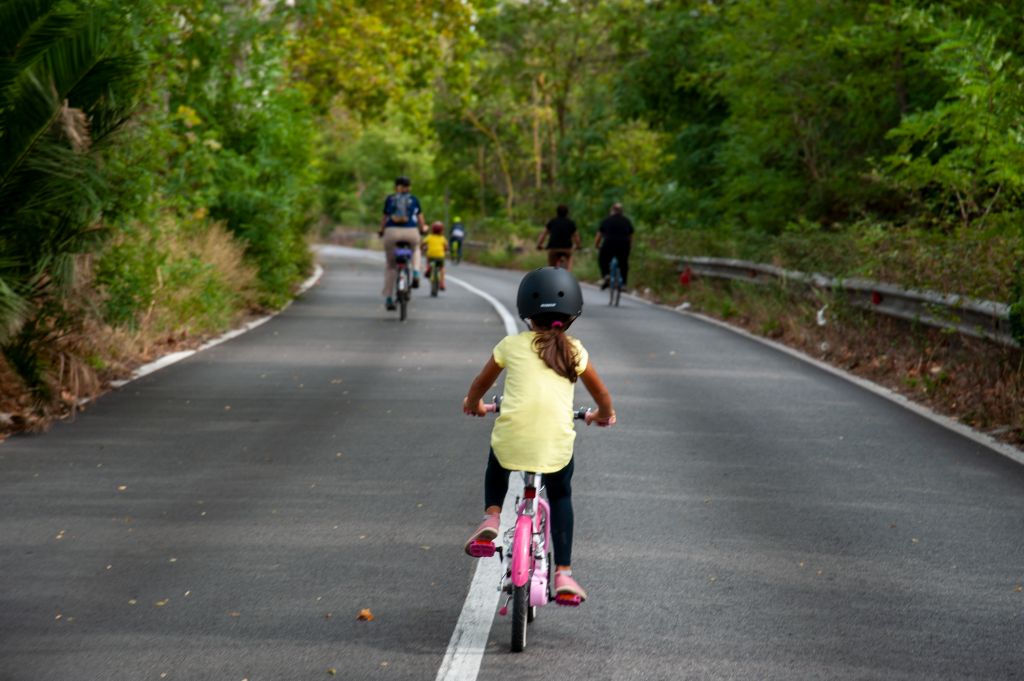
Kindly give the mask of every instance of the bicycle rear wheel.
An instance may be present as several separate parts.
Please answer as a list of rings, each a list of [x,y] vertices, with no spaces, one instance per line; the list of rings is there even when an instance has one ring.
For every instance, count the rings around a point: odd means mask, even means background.
[[[511,652],[521,652],[525,649],[530,605],[530,580],[522,587],[513,587]]]
[[[409,289],[410,284],[409,280],[408,269],[402,268],[397,272],[396,291],[397,302],[399,309],[400,321],[405,321],[407,316],[407,307],[410,294]]]
[[[621,284],[620,273],[617,259],[613,258],[610,264],[609,273],[609,306],[618,306],[618,301]]]

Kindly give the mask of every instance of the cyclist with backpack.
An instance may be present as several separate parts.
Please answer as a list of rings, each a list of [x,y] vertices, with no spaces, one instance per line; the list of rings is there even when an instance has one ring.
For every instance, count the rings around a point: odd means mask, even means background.
[[[426,231],[426,224],[419,201],[411,192],[411,182],[408,177],[400,176],[395,181],[395,193],[388,196],[385,202],[381,224],[378,234],[383,237],[386,260],[384,289],[382,294],[386,296],[386,306],[388,310],[394,310],[393,290],[396,274],[396,265],[394,253],[396,243],[406,241],[413,250],[413,288],[419,288],[421,258],[419,246],[421,237]]]

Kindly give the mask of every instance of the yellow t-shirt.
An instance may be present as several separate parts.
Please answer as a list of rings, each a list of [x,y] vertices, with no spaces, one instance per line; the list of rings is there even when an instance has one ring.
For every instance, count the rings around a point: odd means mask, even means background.
[[[430,233],[422,239],[427,248],[426,254],[428,259],[444,259],[446,255],[448,246],[447,239],[442,235]]]
[[[575,433],[572,414],[575,385],[549,368],[539,356],[533,346],[534,331],[525,331],[519,334],[505,337],[493,350],[494,361],[507,371],[500,413],[492,430],[491,445],[498,461],[505,469],[546,473],[557,472],[567,465],[572,456]],[[570,337],[579,359],[577,373],[582,374],[587,367],[588,353],[578,340]]]

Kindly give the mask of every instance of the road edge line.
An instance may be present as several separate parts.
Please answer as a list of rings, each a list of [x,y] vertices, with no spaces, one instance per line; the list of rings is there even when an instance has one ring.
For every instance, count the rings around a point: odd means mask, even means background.
[[[494,617],[494,612],[500,598],[500,592],[497,588],[501,575],[501,561],[478,559],[466,599],[434,681],[473,681],[478,677]],[[506,307],[492,295],[454,276],[446,275],[447,280],[482,298],[492,306],[504,323],[506,335],[514,335],[520,330],[515,319]],[[514,499],[523,490],[520,476],[511,476],[509,490],[502,507],[501,524],[502,529],[511,527],[515,522]]]
[[[287,310],[296,299],[307,291],[318,282],[324,273],[322,266],[316,264],[312,275],[300,284],[293,298],[278,310],[270,314],[247,323],[240,327],[229,331],[200,345],[198,348],[170,353],[137,368],[128,378],[112,381],[108,384],[114,389],[119,389],[132,382],[194,355],[207,349],[226,342],[262,325]],[[87,404],[96,398],[86,398],[78,402],[80,406]]]
[[[935,411],[893,390],[874,382],[817,359],[799,350],[778,342],[758,336],[746,330],[700,313],[681,310],[648,301],[641,301],[650,305],[660,307],[685,317],[692,318],[719,327],[783,353],[853,384],[873,394],[898,405],[936,424],[954,432],[1019,464],[1024,465],[1024,451],[995,439],[991,436]]]

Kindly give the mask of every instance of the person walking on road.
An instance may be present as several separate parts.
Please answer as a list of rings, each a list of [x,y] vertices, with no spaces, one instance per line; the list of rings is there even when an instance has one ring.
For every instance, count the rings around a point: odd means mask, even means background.
[[[572,413],[575,381],[580,378],[597,405],[597,412],[588,421],[606,427],[616,422],[610,393],[596,372],[582,343],[567,334],[568,328],[582,312],[583,300],[581,288],[573,275],[563,268],[545,267],[529,273],[521,281],[517,296],[518,315],[528,323],[530,330],[503,338],[496,346],[463,400],[463,413],[482,417],[487,413],[482,398],[503,370],[507,370],[501,412],[494,425],[485,477],[485,518],[465,544],[467,554],[474,541],[491,541],[498,536],[500,512],[512,470],[542,473],[551,509],[551,533],[555,567],[555,594],[570,594],[586,600],[586,593],[572,577],[571,558],[574,518],[571,495],[574,431]]]
[[[623,287],[627,281],[630,254],[634,231],[634,227],[631,221],[623,213],[623,205],[617,202],[611,206],[610,215],[601,222],[595,241],[595,248],[599,249],[598,261],[602,278],[602,290],[609,287],[609,272],[612,259],[617,257],[621,274]]]
[[[421,267],[420,238],[426,231],[426,224],[419,201],[411,192],[411,182],[408,177],[400,176],[395,181],[395,193],[389,195],[385,201],[382,220],[378,234],[383,238],[386,261],[383,294],[386,298],[386,306],[388,310],[394,310],[393,289],[396,277],[395,244],[402,241],[408,242],[413,250],[413,288],[418,288]]]
[[[581,239],[575,222],[569,218],[569,208],[563,204],[557,206],[556,217],[548,222],[537,243],[538,250],[548,250],[548,265],[554,267],[559,266],[564,258],[564,268],[571,271],[573,251],[581,248]]]

